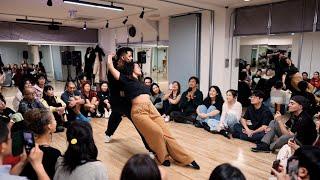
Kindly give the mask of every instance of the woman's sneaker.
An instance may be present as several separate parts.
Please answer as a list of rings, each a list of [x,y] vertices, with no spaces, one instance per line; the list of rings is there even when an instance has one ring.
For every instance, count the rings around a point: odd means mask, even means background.
[[[105,143],[109,143],[111,140],[111,136],[106,135],[105,138]]]
[[[200,170],[200,166],[194,161],[192,162],[187,166],[189,166],[193,168],[193,169]]]

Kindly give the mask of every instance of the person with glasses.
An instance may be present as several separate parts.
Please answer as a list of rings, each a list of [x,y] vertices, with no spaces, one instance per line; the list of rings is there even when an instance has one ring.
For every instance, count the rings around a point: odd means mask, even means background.
[[[256,142],[260,141],[265,134],[268,126],[270,122],[273,118],[273,116],[269,108],[267,107],[263,104],[264,94],[261,90],[255,90],[250,98],[251,104],[247,109],[244,116],[240,119],[240,123],[235,124],[234,127],[233,137],[252,142]]]
[[[45,108],[39,100],[35,98],[35,92],[34,88],[31,87],[25,88],[23,92],[23,98],[19,105],[18,113],[19,111],[23,116],[24,114],[24,113],[32,109],[37,108],[41,109],[45,109]]]

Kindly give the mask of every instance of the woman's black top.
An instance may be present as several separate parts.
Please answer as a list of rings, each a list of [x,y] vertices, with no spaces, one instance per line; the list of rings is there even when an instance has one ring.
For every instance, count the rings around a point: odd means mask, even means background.
[[[124,87],[125,96],[131,100],[138,96],[142,94],[146,94],[150,95],[150,88],[146,86],[140,82],[139,83],[138,79],[133,78],[129,78],[129,77],[120,73],[120,76],[119,80],[123,83]]]
[[[57,160],[60,155],[61,157],[61,152],[58,150],[52,147],[48,146],[39,146],[39,147],[43,152],[43,158],[42,163],[46,172],[50,178],[51,179],[53,179],[55,172],[55,165]],[[20,175],[26,177],[31,180],[36,180],[38,179],[36,173],[30,163],[28,163],[23,170]]]

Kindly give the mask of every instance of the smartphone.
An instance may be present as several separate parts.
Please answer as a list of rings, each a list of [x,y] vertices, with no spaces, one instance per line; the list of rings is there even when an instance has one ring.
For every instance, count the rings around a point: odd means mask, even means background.
[[[12,138],[12,155],[14,156],[18,156],[23,153],[24,142],[23,137],[23,132],[21,131],[15,131],[17,132],[12,132],[11,136]]]
[[[297,178],[299,167],[299,161],[295,159],[291,159],[293,160],[289,161],[287,167],[288,171],[287,175],[288,174],[292,180],[295,180],[299,178]]]
[[[27,154],[30,154],[31,149],[34,147],[35,147],[35,145],[34,136],[32,132],[23,132],[24,146]]]

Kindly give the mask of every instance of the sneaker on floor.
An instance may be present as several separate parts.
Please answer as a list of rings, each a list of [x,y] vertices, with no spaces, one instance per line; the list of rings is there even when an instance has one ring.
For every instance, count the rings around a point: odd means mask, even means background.
[[[210,127],[206,122],[203,122],[202,125],[205,130],[209,132],[211,132]]]
[[[105,143],[110,143],[111,139],[112,139],[111,136],[106,135],[105,138]]]
[[[155,156],[153,152],[149,151],[148,154],[151,159],[155,159]]]
[[[169,122],[170,120],[170,116],[166,116],[165,118],[165,122]]]
[[[193,168],[193,169],[200,170],[200,166],[194,161],[192,162],[187,166],[189,166]]]
[[[169,167],[171,164],[169,160],[165,160],[162,164],[164,166]]]
[[[267,153],[271,152],[271,151],[268,144],[267,144],[263,142],[262,142],[258,144],[257,145],[255,148],[251,148],[251,151],[254,152],[263,152]]]
[[[195,127],[199,128],[203,128],[203,124],[199,121],[197,121],[199,120],[195,121],[194,126],[195,124]]]
[[[231,139],[231,134],[226,130],[221,130],[219,133],[225,137],[229,139]]]

